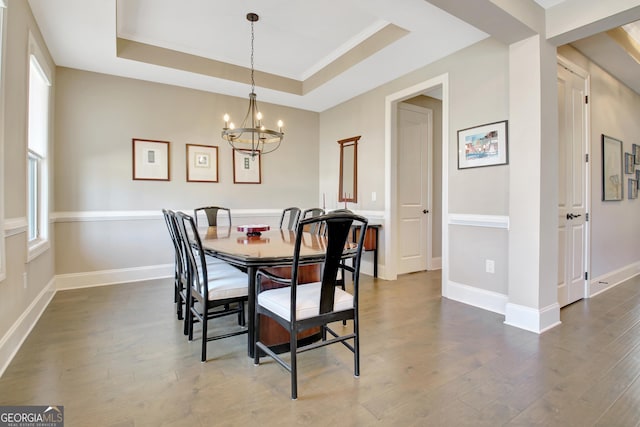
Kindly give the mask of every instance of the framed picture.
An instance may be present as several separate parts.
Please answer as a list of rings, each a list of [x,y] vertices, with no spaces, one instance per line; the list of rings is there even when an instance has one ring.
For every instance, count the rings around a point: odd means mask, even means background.
[[[632,153],[634,157],[634,163],[636,164],[640,164],[640,145],[638,144],[633,144],[632,147]]]
[[[186,144],[186,178],[187,182],[218,182],[218,146],[212,146],[193,144]]]
[[[638,196],[638,181],[632,178],[628,179],[628,199],[636,199]]]
[[[602,134],[602,201],[618,201],[623,199],[623,189],[622,160],[623,156],[622,145],[622,141],[616,139]]]
[[[508,163],[508,121],[495,122],[458,131],[458,169],[470,168],[488,166],[503,165]]]
[[[635,169],[635,162],[633,154],[629,153],[625,153],[624,160],[625,174],[633,174]]]
[[[233,149],[233,165],[234,183],[249,184],[261,184],[261,154],[253,156],[251,154],[251,150]]]
[[[151,180],[170,181],[170,152],[169,147],[170,143],[167,141],[162,141],[138,139],[132,139],[133,175],[133,180]]]

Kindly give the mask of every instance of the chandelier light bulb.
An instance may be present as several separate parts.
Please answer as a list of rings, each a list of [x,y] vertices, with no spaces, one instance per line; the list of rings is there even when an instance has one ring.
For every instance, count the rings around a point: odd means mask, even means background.
[[[262,114],[261,112],[257,112],[257,113],[256,117],[258,121],[262,120]]]
[[[283,122],[282,120],[278,120],[277,125],[279,128],[281,130],[283,126]]]
[[[233,130],[234,128],[235,130],[235,126],[233,122],[232,121],[229,125],[229,128]]]

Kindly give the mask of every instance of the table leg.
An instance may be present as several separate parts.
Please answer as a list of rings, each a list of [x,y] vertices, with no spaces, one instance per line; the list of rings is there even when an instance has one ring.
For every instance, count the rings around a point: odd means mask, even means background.
[[[255,311],[256,278],[257,268],[249,266],[247,269],[248,281],[248,311],[247,315],[248,321],[248,356],[253,358],[254,354],[254,349],[255,329],[254,330]]]
[[[375,238],[374,259],[374,278],[378,278],[378,249],[379,245],[378,236],[378,227],[372,227],[375,231]]]

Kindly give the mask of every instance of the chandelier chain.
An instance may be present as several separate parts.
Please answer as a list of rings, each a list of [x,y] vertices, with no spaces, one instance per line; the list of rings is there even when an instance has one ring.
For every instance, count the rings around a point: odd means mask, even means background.
[[[254,68],[254,22],[251,22],[251,54],[250,58],[251,74],[251,93],[255,92]]]

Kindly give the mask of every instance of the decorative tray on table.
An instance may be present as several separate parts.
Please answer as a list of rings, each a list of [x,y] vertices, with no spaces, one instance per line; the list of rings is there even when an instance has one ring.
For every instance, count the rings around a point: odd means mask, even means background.
[[[245,232],[248,237],[255,236],[260,236],[262,232],[270,230],[270,226],[265,224],[251,224],[247,225],[242,225],[237,227],[238,232]]]

